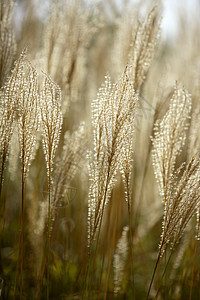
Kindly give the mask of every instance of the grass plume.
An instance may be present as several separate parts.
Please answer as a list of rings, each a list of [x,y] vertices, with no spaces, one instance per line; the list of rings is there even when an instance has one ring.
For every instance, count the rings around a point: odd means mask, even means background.
[[[50,252],[50,239],[51,217],[51,206],[52,180],[52,176],[55,154],[56,150],[59,141],[62,124],[63,119],[60,107],[61,105],[61,90],[47,75],[43,75],[45,76],[43,84],[43,89],[41,93],[40,107],[41,111],[41,121],[43,136],[43,146],[45,157],[47,170],[48,184],[48,193],[49,197],[48,202],[48,233],[47,237],[48,245],[47,254],[48,258],[47,271],[47,299],[49,299],[49,284]]]
[[[102,220],[105,207],[110,198],[111,192],[115,182],[117,170],[120,169],[123,162],[123,155],[128,147],[127,142],[127,138],[133,131],[134,118],[136,107],[136,103],[137,99],[133,88],[133,84],[129,77],[128,68],[126,68],[119,81],[112,85],[109,77],[106,76],[105,83],[99,91],[97,99],[93,101],[92,108],[93,142],[93,149],[90,154],[90,181],[91,181],[89,193],[88,217],[89,227],[89,240],[90,246],[94,239],[97,231],[100,230]]]

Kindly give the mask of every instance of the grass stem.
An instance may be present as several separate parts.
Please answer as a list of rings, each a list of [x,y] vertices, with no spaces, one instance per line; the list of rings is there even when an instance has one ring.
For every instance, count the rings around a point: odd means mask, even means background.
[[[194,256],[193,263],[192,272],[192,276],[190,290],[190,297],[189,299],[191,300],[192,298],[192,294],[193,286],[194,278],[195,264],[197,251],[198,241],[196,238],[195,245]]]
[[[47,258],[47,300],[49,299],[49,289],[50,273],[49,269],[50,267],[50,234],[51,218],[51,174],[49,171],[50,175],[49,173],[48,186],[48,195],[49,193],[48,202],[48,241]]]

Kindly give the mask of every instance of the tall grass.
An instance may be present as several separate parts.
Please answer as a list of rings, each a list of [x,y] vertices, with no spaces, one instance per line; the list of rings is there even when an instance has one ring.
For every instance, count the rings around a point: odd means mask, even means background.
[[[0,148],[0,296],[5,299],[199,299],[199,228],[200,195],[199,126],[199,98],[200,94],[198,40],[199,26],[198,19],[193,18],[193,26],[181,27],[179,36],[172,43],[162,40],[162,7],[148,2],[133,5],[126,3],[119,9],[115,1],[87,4],[80,0],[51,2],[45,18],[41,18],[34,2],[23,2],[22,6],[10,0],[0,3]],[[13,21],[18,22],[17,15],[19,11],[25,16],[15,31]],[[197,44],[190,47],[194,37]],[[187,61],[187,72],[182,68]]]

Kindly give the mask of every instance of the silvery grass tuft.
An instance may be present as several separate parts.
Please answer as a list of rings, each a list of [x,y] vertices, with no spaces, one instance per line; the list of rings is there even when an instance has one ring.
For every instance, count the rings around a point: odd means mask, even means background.
[[[96,100],[93,101],[92,106],[93,147],[89,155],[90,162],[89,167],[90,184],[88,206],[89,243],[90,247],[94,240],[98,230],[100,231],[104,210],[110,198],[112,189],[115,183],[117,170],[121,169],[124,175],[123,178],[128,181],[127,183],[129,186],[130,174],[130,170],[125,161],[129,158],[132,152],[130,148],[130,142],[132,139],[137,99],[129,73],[130,69],[126,68],[120,79],[113,85],[109,76],[106,76],[104,85],[99,90]]]
[[[71,188],[70,184],[77,172],[81,167],[83,163],[84,159],[86,155],[86,151],[88,142],[86,136],[85,124],[81,123],[78,129],[71,133],[68,131],[65,132],[64,138],[64,142],[62,150],[60,155],[56,157],[55,164],[55,168],[53,174],[52,186],[51,205],[51,219],[50,238],[52,238],[53,231],[54,227],[59,211],[59,209],[69,205],[69,200]],[[40,203],[39,210],[39,214],[40,215],[36,216],[36,212],[32,213],[31,220],[31,227],[30,233],[32,236],[31,242],[35,243],[35,240],[39,241],[42,237],[46,222],[48,217],[46,213],[48,205],[46,201]]]
[[[61,154],[57,159],[54,173],[53,178],[52,203],[52,211],[51,215],[52,223],[54,223],[58,212],[59,207],[65,206],[68,204],[66,200],[66,196],[70,189],[70,184],[72,180],[76,174],[77,170],[81,167],[86,154],[86,150],[88,145],[88,140],[86,136],[85,124],[81,123],[78,129],[71,134],[69,131],[66,131],[64,137],[64,142]]]
[[[23,67],[26,55],[26,51],[24,50],[21,55],[17,62],[16,60],[15,66],[10,77],[3,87],[0,92],[1,97],[0,116],[0,157],[1,161],[0,172],[0,194],[1,194],[3,182],[3,178],[6,160],[11,139],[13,131],[15,119],[15,115],[17,104],[18,98],[17,96],[19,92],[18,80]]]
[[[125,269],[125,265],[128,254],[128,230],[129,230],[128,226],[124,226],[123,229],[122,234],[116,245],[116,249],[113,260],[114,274],[114,293],[117,295],[120,291],[124,273]]]
[[[182,235],[188,223],[199,207],[200,203],[200,163],[198,155],[192,157],[183,172],[182,177],[180,174],[184,166],[184,163],[180,168],[175,169],[176,160],[179,153],[181,153],[186,137],[186,131],[188,127],[188,119],[190,118],[191,104],[191,98],[188,92],[181,85],[176,83],[173,95],[171,99],[169,109],[161,121],[158,121],[155,125],[154,129],[153,148],[152,154],[155,176],[157,180],[161,197],[164,205],[164,212],[160,245],[160,248],[157,261],[149,288],[147,298],[148,298],[158,262],[162,256],[168,243],[171,243],[172,249],[182,236]]]
[[[19,71],[16,84],[16,89],[17,107],[16,114],[18,131],[19,139],[19,145],[21,164],[22,188],[21,218],[21,230],[20,245],[21,254],[20,263],[21,269],[20,292],[20,299],[22,299],[23,272],[23,260],[24,220],[25,191],[25,184],[31,161],[33,154],[39,124],[38,111],[38,76],[36,71],[33,67],[29,62],[25,60],[22,67]]]
[[[38,245],[35,249],[36,255],[40,256],[41,250],[40,246],[43,239],[43,235],[45,228],[46,223],[48,224],[50,220],[50,227],[48,235],[49,245],[49,249],[51,248],[54,230],[56,222],[57,220],[59,223],[59,212],[70,204],[71,190],[74,190],[71,186],[71,182],[74,178],[78,170],[83,164],[84,159],[86,154],[86,150],[88,145],[88,140],[86,134],[85,124],[81,123],[78,129],[71,133],[68,131],[65,132],[64,137],[64,141],[63,146],[60,153],[55,159],[55,164],[52,176],[51,191],[51,195],[50,217],[47,213],[48,209],[48,200],[40,203],[39,206],[39,213],[37,216],[37,210],[32,211],[31,220],[32,225],[30,231],[31,238],[30,239],[32,243]],[[48,256],[41,266],[41,260],[38,261],[38,268],[41,268],[41,284],[44,277]],[[38,292],[40,294],[41,285]]]
[[[38,91],[38,76],[36,71],[31,64],[27,61],[20,73],[17,85],[18,85],[17,106],[17,121],[19,140],[20,156],[22,163],[24,178],[26,177],[29,170],[30,164],[32,158],[35,145],[36,141],[36,137],[39,126],[39,109],[38,96],[39,98]]]
[[[52,174],[54,162],[55,154],[59,141],[63,118],[61,111],[61,91],[59,87],[46,75],[44,75],[43,89],[42,90],[40,99],[41,121],[42,131],[43,137],[42,142],[43,140],[43,148],[45,156],[47,170],[48,182],[50,183],[52,179]]]
[[[55,156],[56,149],[59,141],[63,118],[61,111],[61,91],[59,87],[46,75],[44,75],[43,89],[42,90],[40,99],[41,121],[42,130],[43,138],[43,146],[45,157],[47,170],[48,184],[48,193],[49,197],[48,204],[48,248],[47,252],[48,256],[47,275],[47,300],[49,297],[49,271],[50,249],[50,239],[51,217],[51,207],[52,179],[52,175]]]
[[[146,80],[151,66],[159,45],[160,35],[161,30],[160,26],[161,22],[160,11],[160,4],[152,8],[146,15],[141,17],[138,11],[138,9],[132,10],[127,6],[124,11],[122,15],[117,19],[116,26],[116,33],[114,37],[114,45],[112,55],[112,62],[113,74],[119,74],[124,67],[124,66],[128,61],[128,64],[132,65],[132,78],[135,90],[141,92],[142,87]],[[140,7],[141,3],[137,5]]]
[[[160,23],[161,23],[159,11],[159,7],[155,6],[147,15],[146,19],[140,20],[138,19],[137,25],[137,29],[133,31],[129,54],[129,62],[133,67],[132,72],[134,87],[136,91],[141,91],[142,86],[147,76],[148,72],[156,51],[155,51],[159,41],[160,37]]]
[[[177,156],[181,153],[186,137],[186,133],[189,123],[190,114],[191,108],[191,98],[187,91],[181,86],[176,83],[172,97],[170,103],[169,109],[165,115],[162,120],[157,121],[154,126],[154,137],[152,141],[153,146],[152,155],[154,171],[162,201],[165,204],[167,197],[170,192],[170,182],[173,177],[175,169],[175,165]]]
[[[59,86],[62,91],[62,97],[63,99],[61,104],[63,113],[67,113],[66,112],[72,99],[77,97],[85,78],[87,72],[85,67],[86,63],[86,55],[85,55],[87,48],[93,37],[97,26],[95,16],[91,17],[91,10],[84,10],[82,1],[60,0],[55,2],[51,1],[49,12],[49,16],[44,36],[44,43],[41,55],[44,66],[43,68]]]
[[[200,149],[200,140],[199,131],[200,117],[199,108],[195,110],[195,111],[192,115],[190,131],[189,143],[188,156],[189,157],[191,157],[196,154],[199,153]],[[197,215],[196,234],[196,239],[199,240],[200,240],[200,211],[198,208],[197,210]]]

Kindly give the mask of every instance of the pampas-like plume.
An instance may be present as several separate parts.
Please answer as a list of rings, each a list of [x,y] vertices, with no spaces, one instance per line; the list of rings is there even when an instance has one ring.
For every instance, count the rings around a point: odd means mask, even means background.
[[[160,35],[160,22],[158,10],[158,7],[154,7],[149,13],[146,20],[140,21],[138,20],[137,30],[133,32],[133,36],[129,56],[129,62],[133,67],[133,74],[132,72],[133,77],[134,87],[136,91],[140,90],[144,81],[146,77],[154,55],[156,47],[157,47]]]
[[[58,145],[63,119],[61,111],[61,91],[59,87],[46,75],[43,84],[43,89],[41,95],[40,107],[41,111],[41,121],[43,136],[43,147],[46,161],[47,171],[48,180],[51,180],[51,174],[53,170],[53,167],[56,149]]]
[[[200,151],[200,139],[199,134],[200,116],[199,109],[196,109],[192,116],[190,131],[189,145],[188,150],[188,156],[191,157],[197,153],[199,153]],[[196,233],[196,239],[199,240],[200,240],[200,211],[198,208],[197,210],[197,214]]]
[[[64,137],[64,144],[62,152],[60,156],[57,160],[54,174],[53,179],[52,203],[51,217],[52,221],[52,230],[53,228],[53,224],[56,219],[58,211],[58,208],[68,204],[66,199],[66,195],[70,186],[69,186],[77,171],[81,166],[83,159],[86,154],[86,149],[87,141],[85,129],[83,122],[76,131],[71,134],[67,131]]]
[[[127,138],[133,130],[134,119],[136,107],[136,98],[132,82],[130,79],[127,67],[118,82],[112,85],[111,82],[110,77],[106,77],[104,85],[100,89],[96,100],[93,101],[92,106],[93,145],[94,149],[90,152],[89,159],[90,157],[89,171],[90,181],[88,211],[89,233],[90,246],[101,223],[105,207],[110,198],[111,192],[114,185],[117,170],[122,167],[124,154],[128,146],[127,142]]]
[[[128,203],[129,206],[131,203],[131,184],[132,180],[133,154],[133,142],[134,126],[132,126],[129,131],[124,138],[124,147],[122,148],[121,159],[121,164],[120,168],[124,185],[125,191],[125,199]]]
[[[91,23],[91,14],[90,10],[86,11],[82,10],[82,1],[76,0],[73,1],[69,0],[66,1],[60,0],[50,4],[50,14],[45,34],[44,45],[44,57],[46,58],[44,67],[46,72],[50,75],[53,80],[56,81],[62,90],[63,99],[62,104],[62,108],[65,113],[68,103],[65,101],[69,99],[72,88],[73,92],[79,90],[80,82],[85,74],[85,70],[84,66],[85,62],[85,54],[86,48],[96,30],[96,26]],[[72,85],[74,78],[76,82]]]
[[[128,226],[125,226],[123,229],[122,235],[118,242],[116,247],[116,251],[114,257],[113,265],[114,269],[114,285],[115,285],[114,289],[114,293],[117,294],[118,294],[121,288],[122,278],[123,280],[123,275],[125,267],[125,262],[127,257],[128,251],[128,236],[127,238],[128,230]]]
[[[147,298],[148,299],[155,274],[159,261],[163,254],[168,243],[171,243],[173,249],[185,230],[188,223],[200,206],[200,161],[197,155],[192,157],[185,169],[180,179],[178,177],[183,167],[183,164],[179,169],[175,170],[175,165],[177,156],[182,150],[185,140],[186,134],[186,130],[188,126],[188,120],[191,108],[191,98],[187,91],[182,87],[176,84],[174,93],[171,99],[170,106],[162,121],[156,123],[154,128],[153,151],[152,155],[155,175],[158,183],[161,197],[164,204],[164,212],[160,245],[160,249],[148,291]]]
[[[86,148],[87,142],[85,129],[83,122],[76,131],[71,134],[67,131],[64,137],[64,144],[62,152],[59,158],[57,159],[53,176],[52,194],[52,198],[51,205],[52,205],[51,212],[51,216],[52,224],[51,229],[53,229],[53,224],[57,216],[58,208],[68,204],[66,199],[66,195],[70,186],[70,183],[73,179],[77,171],[81,166],[84,157],[86,153]],[[40,214],[36,223],[37,224],[33,223],[33,228],[35,225],[37,229],[35,231],[37,236],[40,237],[43,233],[47,217],[46,213],[47,209],[47,204],[45,207],[45,203],[41,203]]]
[[[47,253],[48,257],[47,272],[47,299],[49,299],[49,272],[50,250],[50,239],[51,217],[51,206],[52,174],[55,155],[56,150],[59,141],[63,118],[61,111],[61,91],[59,87],[46,75],[43,84],[43,89],[41,95],[40,107],[41,109],[41,122],[43,134],[43,147],[46,161],[48,182],[48,233],[47,239],[48,241],[48,246]]]
[[[188,155],[190,157],[191,157],[196,154],[196,153],[200,151],[200,138],[199,133],[200,117],[200,113],[199,109],[196,109],[194,113],[192,114],[191,121],[190,131],[189,138]]]
[[[0,3],[0,86],[2,87],[4,83],[11,68],[16,50],[16,45],[12,24],[12,18],[13,8],[14,4],[12,0],[1,0]]]
[[[171,181],[173,178],[175,168],[175,164],[177,155],[181,153],[183,145],[184,145],[186,136],[186,132],[188,125],[189,114],[191,110],[191,100],[190,96],[187,91],[176,83],[173,95],[171,99],[170,106],[162,121],[157,121],[154,127],[154,134],[152,156],[155,176],[157,180],[160,194],[162,198],[163,203],[165,203],[167,198],[171,192]]]
[[[25,198],[24,194],[25,190],[25,183],[27,174],[29,170],[30,162],[32,158],[34,148],[36,140],[36,136],[38,128],[38,87],[37,72],[29,62],[26,60],[19,72],[16,84],[17,108],[16,114],[17,116],[17,123],[18,127],[19,143],[21,163],[22,187],[21,219],[21,233],[20,240],[21,260],[20,264],[21,268],[20,291],[20,299],[22,299],[23,271],[23,246],[24,224],[24,203]]]
[[[0,193],[1,193],[3,181],[3,175],[10,142],[12,136],[16,109],[17,105],[17,96],[19,92],[18,80],[23,68],[24,62],[26,55],[26,51],[24,50],[21,55],[19,59],[16,63],[11,76],[6,84],[5,84],[0,93],[1,98],[0,115],[0,157],[1,161],[0,178]]]
[[[200,159],[194,156],[190,161],[187,166],[180,180],[177,179],[180,169],[171,176],[170,181],[168,185],[168,193],[167,193],[164,205],[164,212],[162,230],[161,238],[160,243],[160,248],[153,274],[148,291],[147,298],[148,299],[155,274],[159,261],[163,254],[168,243],[171,243],[172,250],[178,242],[184,232],[189,221],[200,208]]]
[[[8,170],[10,177],[10,178],[13,182],[15,179],[18,164],[19,154],[19,148],[18,133],[17,126],[14,126],[14,130],[12,136],[9,149],[9,163]]]
[[[197,210],[200,206],[200,168],[200,160],[196,157],[192,157],[191,161],[188,164],[180,180],[178,181],[175,174],[170,182],[171,190],[171,194],[168,193],[165,202],[164,212],[163,227],[161,238],[160,246],[161,254],[162,255],[168,242],[171,242],[172,248],[177,243],[185,230],[186,226]]]
[[[185,140],[188,123],[189,114],[191,109],[191,100],[190,96],[186,90],[176,84],[175,90],[171,100],[170,107],[163,120],[155,125],[154,132],[155,136],[153,140],[153,162],[155,175],[158,183],[161,197],[164,204],[164,210],[163,227],[160,245],[161,256],[163,253],[168,242],[171,242],[173,247],[176,244],[184,231],[187,224],[193,215],[199,204],[199,170],[200,172],[199,160],[197,157],[193,156],[187,166],[180,180],[178,180],[178,176],[182,167],[175,171],[175,165],[177,156],[182,150]]]
[[[70,183],[73,179],[77,171],[81,166],[86,153],[86,147],[88,142],[86,137],[86,133],[84,124],[82,123],[76,131],[71,134],[67,131],[64,136],[64,143],[62,151],[60,156],[56,159],[55,168],[53,176],[51,203],[51,212],[50,219],[51,217],[50,240],[50,245],[51,243],[54,226],[59,212],[59,208],[64,206],[68,204],[67,197],[68,190],[70,189]],[[31,242],[37,243],[39,244],[43,236],[44,231],[47,218],[48,202],[41,202],[39,210],[39,215],[31,216],[32,225],[31,236]],[[42,249],[34,249],[40,252]]]
[[[78,168],[80,168],[83,158],[86,153],[86,149],[87,141],[85,129],[83,122],[76,131],[71,134],[67,131],[64,137],[64,144],[62,152],[60,156],[57,160],[55,170],[53,183],[53,205],[56,209],[56,207],[62,206],[62,200],[64,197],[71,181],[75,175]]]
[[[20,152],[20,156],[22,163],[24,178],[26,177],[29,170],[30,162],[32,158],[34,147],[36,142],[36,138],[38,127],[39,121],[38,114],[39,110],[38,105],[38,76],[36,71],[30,63],[26,62],[23,69],[21,70],[17,85],[18,85],[17,108],[18,123],[17,121],[19,137]]]

